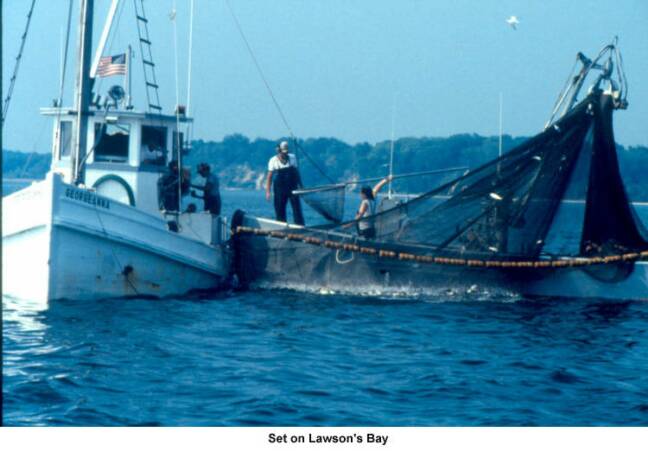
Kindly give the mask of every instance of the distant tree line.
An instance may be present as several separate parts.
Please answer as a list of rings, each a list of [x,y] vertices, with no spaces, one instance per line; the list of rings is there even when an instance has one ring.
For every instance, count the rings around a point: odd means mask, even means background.
[[[35,153],[36,152],[29,153],[7,150],[3,150],[2,155],[2,174],[3,178],[13,178],[40,179],[44,177],[50,167],[51,159],[51,154]]]
[[[335,138],[310,138],[290,144],[298,157],[304,183],[308,187],[330,183],[311,161],[336,182],[386,176],[389,172],[391,141],[383,141],[375,144],[363,143],[351,145]],[[498,156],[498,137],[485,137],[474,134],[460,134],[445,138],[400,138],[394,142],[394,173],[400,174],[454,167],[475,168]],[[224,186],[242,188],[261,189],[268,159],[275,154],[275,147],[279,141],[260,138],[252,140],[240,134],[227,136],[221,141],[210,141],[196,140],[187,161],[193,164],[203,161],[212,164],[221,179]],[[648,183],[646,176],[648,165],[648,146],[626,147],[617,144],[620,166],[630,199],[648,201]],[[460,173],[401,179],[394,182],[394,187],[398,192],[421,193],[460,174]],[[503,153],[523,143],[527,138],[504,135],[503,140]]]
[[[351,145],[335,138],[308,138],[291,144],[299,160],[304,185],[312,186],[330,183],[316,166],[335,182],[386,176],[389,171],[391,141],[383,141],[375,144],[361,143]],[[221,141],[195,140],[190,153],[183,163],[193,166],[202,161],[210,163],[220,178],[222,186],[230,188],[260,189],[262,185],[268,161],[275,153],[275,147],[280,140],[271,140],[260,138],[252,140],[240,134],[228,135]],[[482,137],[475,134],[461,134],[445,138],[400,138],[394,142],[394,173],[399,174],[453,167],[465,167],[474,168],[496,157],[498,153],[498,137]],[[648,146],[626,147],[618,145],[619,161],[628,193],[633,200],[648,200],[648,183],[645,176],[648,165]],[[4,150],[3,155],[3,178],[42,178],[50,167],[50,154],[31,154]],[[420,193],[454,177],[459,173],[440,176],[427,176],[395,181],[394,188],[400,192]],[[524,142],[526,138],[503,136],[504,152]]]

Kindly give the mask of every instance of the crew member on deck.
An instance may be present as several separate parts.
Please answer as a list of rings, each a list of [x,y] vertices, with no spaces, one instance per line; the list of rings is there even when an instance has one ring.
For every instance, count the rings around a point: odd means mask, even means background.
[[[179,191],[178,187],[179,179],[179,172],[178,163],[176,160],[172,160],[168,166],[168,172],[158,179],[158,189],[159,209],[167,211],[179,211]]]
[[[355,217],[357,221],[359,235],[365,238],[372,239],[376,237],[376,231],[373,217],[376,213],[376,198],[382,187],[394,178],[390,175],[377,183],[373,189],[369,186],[363,186],[360,193],[361,197],[361,203]]]
[[[286,217],[286,209],[288,201],[290,201],[293,213],[293,217],[295,224],[304,225],[304,221],[299,196],[293,195],[292,191],[302,187],[301,178],[297,166],[296,156],[289,153],[289,149],[288,142],[284,141],[277,148],[277,154],[269,160],[268,169],[268,173],[266,181],[266,198],[269,202],[271,195],[271,185],[274,190],[274,205],[277,221],[287,222]]]
[[[200,163],[198,166],[198,173],[205,178],[205,185],[190,185],[194,188],[203,191],[203,196],[197,195],[195,191],[191,192],[192,197],[201,198],[204,200],[204,210],[209,212],[214,215],[220,215],[221,209],[221,199],[219,189],[219,178],[214,174],[212,174],[209,164],[205,163]]]

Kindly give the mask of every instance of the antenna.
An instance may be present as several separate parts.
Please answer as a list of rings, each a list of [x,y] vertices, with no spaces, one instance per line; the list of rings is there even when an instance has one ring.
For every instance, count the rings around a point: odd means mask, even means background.
[[[187,97],[186,104],[186,111],[187,117],[191,115],[190,109],[191,105],[191,85],[192,71],[193,35],[194,13],[194,0],[191,0],[190,5],[189,39],[188,48],[187,78],[187,84],[186,93]],[[185,141],[190,147],[193,130],[193,121],[187,121]]]
[[[395,114],[396,94],[394,94],[393,99],[392,106],[391,129],[390,155],[389,172],[390,178],[393,177],[393,172],[394,150],[394,138],[395,118]],[[393,195],[392,184],[391,179],[388,186],[388,198],[391,199]]]
[[[64,83],[63,79],[64,77],[63,73],[64,61],[64,38],[63,36],[64,30],[63,26],[60,27],[59,46],[59,86]],[[61,107],[58,103],[54,106]]]
[[[503,127],[502,123],[503,109],[503,94],[501,91],[499,94],[499,135],[498,152],[498,156],[501,157],[502,155],[502,139]]]

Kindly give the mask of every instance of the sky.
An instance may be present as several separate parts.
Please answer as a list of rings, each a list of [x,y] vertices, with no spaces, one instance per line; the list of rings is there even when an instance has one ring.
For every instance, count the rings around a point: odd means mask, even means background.
[[[617,34],[629,84],[629,109],[615,114],[616,140],[624,145],[648,145],[648,2],[643,0],[480,0],[229,0],[268,82],[296,137],[335,137],[351,143],[380,141],[397,137],[446,136],[460,133],[499,134],[499,94],[503,97],[503,132],[515,136],[530,136],[541,131],[579,50],[592,57]],[[194,138],[214,141],[234,133],[274,139],[289,134],[230,15],[226,0],[195,0],[194,9],[190,112],[195,118]],[[3,148],[48,153],[52,134],[50,120],[39,116],[39,107],[49,106],[58,94],[68,0],[37,1],[3,135]],[[164,110],[171,112],[176,102],[176,85],[180,104],[187,104],[188,89],[190,0],[145,0]],[[106,54],[120,54],[130,45],[134,47],[133,88],[136,109],[144,109],[143,80],[132,0],[124,0]],[[2,1],[2,67],[4,99],[31,1],[27,0]],[[71,105],[76,57],[78,7],[75,3],[64,99]],[[96,0],[94,39],[97,43],[110,1]],[[100,80],[101,95],[113,84],[122,84],[120,76]],[[516,14],[520,22],[517,31],[508,26],[505,19]],[[169,18],[175,4],[175,22]]]

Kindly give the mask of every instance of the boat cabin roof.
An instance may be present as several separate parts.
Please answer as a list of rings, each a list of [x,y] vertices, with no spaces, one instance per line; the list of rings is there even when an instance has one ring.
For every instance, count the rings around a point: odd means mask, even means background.
[[[182,115],[177,116],[173,115],[157,114],[132,110],[93,110],[90,111],[90,116],[97,118],[104,118],[107,120],[119,121],[121,120],[146,122],[151,121],[170,123],[174,123],[178,121],[181,123],[189,123],[193,122],[193,118]],[[40,113],[45,116],[61,116],[61,118],[66,118],[75,117],[77,113],[75,109],[67,107],[46,107],[40,109]]]

